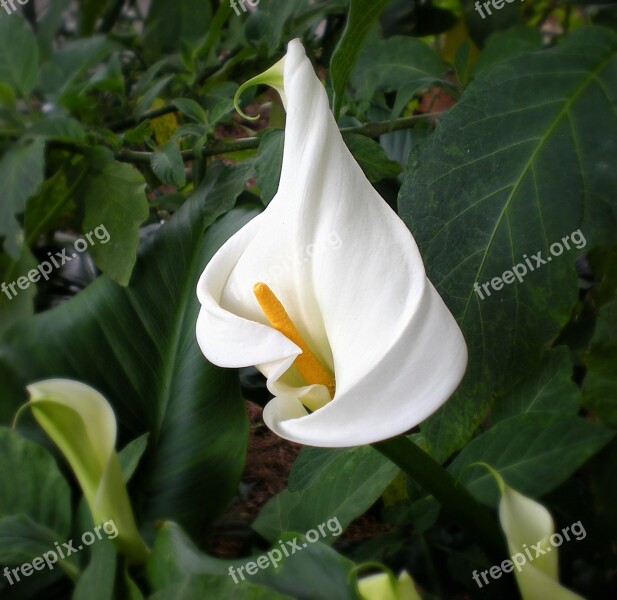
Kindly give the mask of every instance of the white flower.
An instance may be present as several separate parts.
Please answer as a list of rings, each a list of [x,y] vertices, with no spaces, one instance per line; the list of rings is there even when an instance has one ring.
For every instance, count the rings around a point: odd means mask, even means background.
[[[499,508],[500,521],[506,537],[519,589],[523,600],[584,600],[581,596],[560,585],[558,575],[558,546],[563,540],[562,534],[555,534],[553,520],[547,509],[543,506],[506,485],[498,474],[494,473],[502,492]],[[534,560],[528,560],[529,556]]]
[[[426,275],[421,257],[409,230],[372,187],[344,143],[330,109],[325,89],[317,78],[299,40],[291,41],[286,57],[266,73],[277,87],[283,86],[287,118],[283,164],[278,192],[265,211],[228,240],[205,268],[196,290],[202,306],[197,325],[197,338],[204,355],[215,365],[232,368],[254,365],[267,377],[267,386],[274,396],[264,410],[264,422],[281,437],[313,446],[344,447],[373,443],[407,431],[437,410],[453,392],[465,372],[467,357],[466,345],[457,324]],[[340,243],[332,245],[333,234]]]
[[[117,427],[115,416],[107,400],[98,392],[89,386],[80,382],[64,379],[50,379],[31,384],[27,387],[31,400],[24,406],[30,408],[37,421],[57,446],[69,463],[81,487],[90,509],[95,526],[104,522],[113,522],[118,531],[115,542],[131,563],[144,564],[149,552],[138,531],[118,458],[115,450]]]

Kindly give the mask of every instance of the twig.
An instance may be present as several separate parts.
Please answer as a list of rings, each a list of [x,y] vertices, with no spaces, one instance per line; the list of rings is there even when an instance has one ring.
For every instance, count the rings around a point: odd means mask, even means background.
[[[429,113],[400,118],[393,121],[374,122],[355,127],[342,128],[340,133],[357,134],[372,138],[391,132],[410,128],[419,120],[439,117],[444,113]],[[202,156],[206,157],[245,150],[258,149],[261,140],[257,136],[206,145],[202,150]],[[131,163],[149,163],[154,153],[141,151],[121,150],[115,155],[118,160]],[[181,153],[184,160],[188,161],[198,158],[193,150],[186,150]]]

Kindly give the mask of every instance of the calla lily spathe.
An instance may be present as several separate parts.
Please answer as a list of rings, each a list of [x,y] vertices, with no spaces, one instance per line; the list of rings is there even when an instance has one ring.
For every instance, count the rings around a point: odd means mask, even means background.
[[[268,388],[275,397],[264,408],[264,422],[281,437],[313,446],[344,447],[373,443],[403,433],[436,411],[454,391],[464,374],[467,358],[465,342],[457,324],[426,275],[416,243],[404,224],[372,187],[345,145],[329,107],[327,95],[298,39],[290,42],[286,57],[267,72],[274,86],[281,89],[287,115],[282,171],[278,191],[266,210],[229,239],[211,260],[199,280],[197,293],[202,306],[197,325],[197,338],[204,355],[215,365],[233,368],[255,365],[266,376]],[[308,362],[304,369],[297,360],[299,356]]]
[[[524,550],[534,549],[530,554],[534,557],[533,561],[525,560],[524,564],[515,568],[516,579],[523,600],[584,600],[583,597],[562,586],[559,582],[558,573],[558,547],[551,544],[551,538],[555,533],[553,520],[548,510],[536,501],[523,495],[506,485],[501,477],[493,471],[501,490],[502,495],[499,506],[499,514],[502,527],[506,537],[512,561],[522,563],[526,558]],[[557,537],[556,543],[561,543]]]
[[[31,400],[23,407],[31,409],[34,417],[60,450],[70,465],[82,489],[96,526],[111,520],[119,532],[114,542],[131,563],[144,564],[149,552],[138,531],[118,457],[115,450],[117,425],[114,413],[108,401],[97,391],[83,383],[65,379],[50,379],[31,384],[27,387]]]

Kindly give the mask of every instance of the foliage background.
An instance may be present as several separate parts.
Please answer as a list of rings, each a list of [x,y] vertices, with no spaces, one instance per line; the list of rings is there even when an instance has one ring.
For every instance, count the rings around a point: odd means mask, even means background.
[[[2,598],[194,598],[354,598],[353,565],[373,560],[412,574],[425,598],[517,598],[513,580],[505,577],[480,591],[470,573],[491,566],[472,537],[416,485],[370,447],[338,451],[303,448],[294,464],[286,488],[240,526],[244,542],[234,561],[205,553],[205,538],[234,500],[248,493],[242,478],[250,436],[244,398],[264,404],[264,387],[254,373],[217,369],[204,360],[194,340],[196,280],[213,253],[230,235],[266,207],[276,191],[282,156],[284,114],[277,95],[260,87],[242,95],[244,110],[261,118],[251,123],[234,114],[232,99],[238,85],[278,61],[288,40],[301,36],[329,93],[347,144],[373,184],[406,223],[418,241],[430,276],[463,329],[471,353],[468,374],[453,398],[415,432],[413,437],[483,502],[494,508],[497,492],[484,470],[463,470],[478,459],[491,464],[510,485],[548,506],[559,528],[581,520],[589,535],[560,548],[561,582],[589,598],[605,598],[616,588],[615,545],[617,386],[616,287],[617,9],[612,2],[515,1],[483,20],[469,1],[261,0],[255,9],[237,15],[228,3],[214,1],[30,0],[18,14],[0,13],[0,282],[11,282],[103,222],[112,237],[10,300],[0,293],[0,565],[17,566],[91,526],[72,477],[50,443],[26,416],[15,431],[9,430],[28,383],[48,377],[70,377],[93,385],[110,400],[118,418],[123,461],[135,468],[129,488],[144,536],[154,549],[146,569],[127,570],[110,543],[98,545],[74,559],[79,578],[72,582],[60,569],[42,572],[12,587],[0,578]],[[291,532],[302,533],[336,515],[343,526],[380,524],[366,535],[327,539],[237,587],[227,576],[228,564],[242,564]],[[568,252],[481,302],[472,287],[498,275],[579,228],[586,238],[585,250]]]

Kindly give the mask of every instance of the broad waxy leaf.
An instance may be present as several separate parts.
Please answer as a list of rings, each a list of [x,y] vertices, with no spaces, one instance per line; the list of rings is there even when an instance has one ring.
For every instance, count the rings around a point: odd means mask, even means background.
[[[200,552],[182,530],[173,522],[165,522],[159,532],[148,561],[147,568],[148,579],[154,590],[173,590],[182,582],[189,582],[197,576],[223,576],[231,582],[230,567],[235,569],[234,575],[238,581],[237,590],[245,589],[238,571],[250,561],[257,561],[260,556],[270,556],[277,563],[275,568],[271,561],[268,567],[247,578],[244,572],[245,579],[252,583],[270,587],[282,594],[302,600],[356,600],[357,596],[349,584],[354,563],[319,541],[306,543],[303,536],[286,534],[270,549],[258,554],[230,561],[212,557]],[[281,543],[289,550],[289,557],[280,551]],[[280,560],[274,549],[281,553]]]
[[[577,414],[580,407],[580,390],[572,380],[572,364],[568,349],[562,346],[555,349],[545,356],[539,367],[504,397],[497,400],[491,412],[491,421],[495,422],[516,415],[529,412],[557,412],[563,414]]]
[[[260,190],[260,196],[264,204],[268,204],[276,194],[281,172],[283,156],[284,131],[277,129],[272,129],[265,132],[261,141],[255,163],[256,173]]]
[[[431,86],[442,81],[443,68],[441,60],[434,50],[425,43],[417,39],[400,36],[394,36],[386,40],[380,40],[375,37],[364,46],[351,76],[351,81],[361,99],[370,100],[377,91],[396,91],[396,98],[392,113],[393,118],[397,117],[403,110],[406,105],[418,91]]]
[[[100,269],[112,279],[124,286],[128,285],[135,261],[139,239],[139,225],[148,217],[148,205],[145,193],[145,180],[139,171],[130,165],[117,162],[109,162],[103,169],[101,173],[88,179],[82,191],[85,207],[85,215],[83,225],[84,232],[92,232],[102,225],[109,232],[109,240],[104,244],[105,236],[101,234],[101,239],[93,238],[96,242],[88,248]]]
[[[389,0],[351,0],[346,27],[331,60],[331,74],[334,90],[334,111],[335,118],[339,114],[349,78],[364,41],[372,25],[379,17],[382,12],[389,4]]]
[[[0,489],[0,519],[6,516],[24,514],[63,538],[68,535],[71,521],[70,508],[70,489],[51,454],[44,448],[20,437],[18,433],[3,427],[0,431],[0,479],[3,483]]]
[[[596,325],[596,329],[592,342],[590,351],[585,357],[585,361],[588,371],[585,378],[583,390],[584,405],[593,411],[600,421],[613,429],[617,428],[617,335],[615,331],[615,324],[617,320],[617,298],[601,308]]]
[[[247,422],[236,375],[233,371],[217,369],[206,362],[196,345],[194,327],[199,306],[194,293],[199,273],[219,246],[236,230],[257,214],[254,208],[242,208],[230,213],[204,233],[220,213],[228,209],[229,199],[221,198],[218,204],[206,205],[206,190],[200,189],[160,231],[144,243],[131,286],[126,290],[103,276],[72,300],[13,328],[3,339],[2,355],[16,370],[24,383],[52,377],[77,378],[101,391],[111,403],[120,424],[120,444],[150,431],[148,451],[135,477],[135,489],[143,491],[145,504],[139,504],[146,519],[175,518],[191,531],[202,532],[205,524],[213,520],[235,492],[242,468],[247,440]],[[47,341],[44,347],[39,344],[42,337]]]
[[[468,444],[451,464],[449,471],[455,477],[461,476],[461,481],[477,499],[488,504],[495,504],[497,490],[490,474],[479,468],[472,468],[463,474],[464,469],[473,463],[486,462],[516,489],[527,495],[538,497],[552,490],[564,481],[580,466],[613,438],[614,432],[574,416],[545,412],[530,412],[500,422]]]
[[[388,158],[384,149],[375,141],[365,136],[357,134],[345,134],[343,137],[347,146],[371,183],[375,183],[387,178],[396,178],[401,171],[400,164]]]
[[[0,564],[4,566],[17,567],[38,557],[54,547],[54,543],[66,540],[69,536],[71,521],[71,492],[68,484],[59,470],[55,460],[46,449],[21,437],[17,432],[0,427],[0,517]],[[3,576],[0,581],[0,594],[9,600],[23,598],[62,577],[65,570],[76,571],[72,556],[63,561],[53,570],[46,569],[36,573],[36,577],[22,578],[18,582],[16,576],[12,575],[12,584]]]
[[[162,182],[167,185],[180,188],[186,184],[186,178],[184,168],[184,162],[178,145],[173,140],[163,145],[161,149],[153,154],[151,160],[151,166],[153,171]]]
[[[288,489],[277,495],[267,503],[254,523],[253,528],[269,541],[276,541],[283,531],[305,532],[335,516],[343,529],[354,519],[365,512],[380,496],[397,474],[399,468],[369,446],[343,451],[328,451],[310,448],[304,449],[293,469]],[[325,544],[331,544],[335,538],[330,534],[319,541]]]
[[[29,143],[19,143],[5,153],[0,160],[0,181],[2,181],[3,199],[0,203],[0,239],[4,237],[4,249],[15,260],[20,254],[23,242],[23,232],[15,217],[24,211],[27,199],[35,193],[43,181],[45,164],[44,155],[45,146],[43,140],[39,138]]]
[[[33,303],[36,292],[36,285],[30,281],[25,290],[14,284],[13,288],[7,287],[0,296],[0,333],[19,319],[31,316],[34,312]],[[24,246],[20,255],[16,261],[11,260],[6,254],[0,253],[0,281],[8,286],[15,283],[36,268],[37,262],[29,250]],[[14,289],[17,295],[12,294]],[[25,285],[23,278],[21,284]]]
[[[25,96],[36,86],[38,79],[38,49],[34,35],[24,20],[17,15],[9,15],[3,10],[0,14],[0,81],[8,83],[19,95]]]
[[[425,423],[423,430],[433,452],[442,460],[467,442],[480,421],[493,393],[501,390],[505,380],[520,377],[538,360],[542,348],[566,322],[577,295],[574,261],[584,247],[614,236],[617,175],[608,158],[617,155],[617,35],[600,27],[575,31],[564,43],[550,50],[526,53],[479,73],[458,104],[443,117],[434,135],[410,158],[408,174],[399,197],[399,209],[419,244],[430,276],[464,331],[470,354],[467,376],[451,400]],[[529,272],[498,290],[481,288],[484,299],[473,289],[500,277],[520,263]],[[579,243],[565,246],[563,240],[580,229]],[[558,242],[562,256],[548,252]]]

